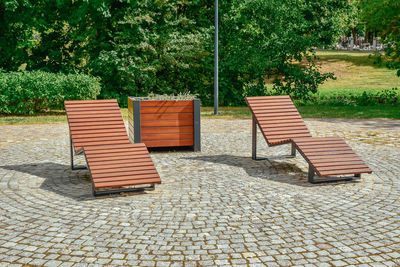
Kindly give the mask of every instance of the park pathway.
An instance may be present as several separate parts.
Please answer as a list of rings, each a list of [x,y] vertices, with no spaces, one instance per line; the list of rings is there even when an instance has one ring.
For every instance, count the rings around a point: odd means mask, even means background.
[[[400,266],[400,120],[382,120],[306,119],[313,136],[342,136],[373,170],[373,174],[364,174],[358,181],[315,185],[307,183],[307,164],[301,157],[286,159],[277,156],[289,153],[289,145],[268,148],[259,134],[259,156],[271,156],[269,161],[251,161],[251,120],[203,119],[202,124],[202,151],[197,153],[189,152],[151,152],[152,156],[163,182],[155,191],[93,198],[87,170],[71,171],[69,164],[69,146],[68,125],[62,124],[0,126],[0,265],[79,266],[94,265],[167,266],[213,266],[217,265],[284,266],[304,265],[317,266]]]

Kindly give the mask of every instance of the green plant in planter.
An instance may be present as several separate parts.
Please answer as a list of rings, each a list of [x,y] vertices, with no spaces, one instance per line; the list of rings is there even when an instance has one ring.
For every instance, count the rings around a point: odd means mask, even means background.
[[[145,99],[148,100],[177,100],[175,101],[182,100],[193,100],[198,98],[198,95],[196,94],[192,94],[188,92],[183,92],[185,93],[178,93],[177,95],[159,94],[150,93]]]

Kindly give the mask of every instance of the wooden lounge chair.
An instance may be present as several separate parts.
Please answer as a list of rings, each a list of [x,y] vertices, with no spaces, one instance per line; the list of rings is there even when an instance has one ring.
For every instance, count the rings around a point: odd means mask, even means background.
[[[143,143],[131,144],[127,135],[126,130],[117,101],[115,100],[89,100],[87,101],[65,101],[64,103],[69,125],[70,135],[71,167],[73,170],[87,168],[86,166],[74,166],[74,153],[79,154],[84,153],[92,180],[93,195],[99,195],[125,191],[152,190],[155,188],[155,184],[161,183],[161,180],[146,147]],[[114,187],[114,191],[109,189]]]
[[[252,113],[252,158],[255,160],[261,160],[264,158],[257,158],[257,150],[256,145],[257,135],[257,125],[258,125],[268,145],[272,146],[291,143],[291,156],[294,157],[297,149],[309,164],[308,179],[309,183],[316,183],[346,180],[350,180],[354,177],[341,177],[314,180],[314,176],[316,172],[320,177],[354,174],[355,177],[361,177],[361,173],[372,173],[371,169],[365,164],[362,160],[346,143],[342,138],[338,137],[318,138],[312,137],[306,125],[294,104],[289,96],[263,96],[261,97],[247,97],[246,101]]]

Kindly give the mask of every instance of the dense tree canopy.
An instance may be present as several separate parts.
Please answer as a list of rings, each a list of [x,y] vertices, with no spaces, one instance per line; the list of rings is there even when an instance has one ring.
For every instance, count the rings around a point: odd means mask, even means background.
[[[117,97],[125,101],[127,95],[146,95],[150,92],[157,93],[175,93],[187,91],[198,94],[205,104],[212,104],[213,62],[213,1],[199,0],[170,1],[166,0],[147,0],[143,1],[127,0],[72,1],[68,0],[1,0],[0,5],[0,67],[6,71],[13,71],[23,68],[30,70],[43,70],[51,72],[84,73],[100,77],[102,84],[102,97]],[[238,0],[234,1],[221,1],[220,73],[221,103],[227,105],[243,104],[243,96],[247,94],[268,94],[273,89],[278,92],[285,92],[297,96],[305,96],[309,92],[315,92],[318,85],[332,75],[319,73],[313,63],[312,47],[331,44],[342,32],[343,18],[348,13],[348,0]]]
[[[397,74],[400,77],[400,1],[386,0],[364,0],[360,2],[361,16],[363,21],[368,29],[374,31],[379,32],[381,36],[388,45],[387,54],[392,60],[389,65],[390,67],[398,69]]]

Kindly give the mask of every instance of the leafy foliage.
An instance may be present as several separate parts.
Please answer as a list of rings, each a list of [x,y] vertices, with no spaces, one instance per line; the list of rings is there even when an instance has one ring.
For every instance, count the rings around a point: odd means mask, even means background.
[[[221,31],[222,39],[222,49],[221,79],[224,90],[221,97],[225,104],[238,104],[243,98],[243,93],[250,95],[268,94],[271,89],[280,94],[285,93],[298,97],[307,98],[310,93],[315,93],[319,84],[332,77],[332,74],[320,74],[314,63],[315,58],[312,47],[330,44],[341,34],[343,29],[340,18],[345,13],[348,2],[326,0],[320,1],[298,0],[285,0],[281,1],[267,0],[255,0],[253,1],[236,1],[232,3],[226,3],[223,13],[223,27]],[[267,82],[273,83],[273,87],[267,88]],[[241,92],[238,88],[246,88],[245,92]]]
[[[15,71],[22,68],[55,72],[74,73],[78,72],[100,77],[102,89],[100,98],[118,98],[123,106],[128,96],[145,96],[151,92],[158,94],[177,94],[188,91],[199,96],[205,105],[211,104],[213,97],[213,3],[205,0],[179,1],[155,0],[138,1],[126,0],[75,1],[63,0],[51,1],[43,0],[2,0],[0,4],[0,67],[7,71]],[[220,72],[221,104],[228,105],[243,104],[243,95],[268,94],[270,89],[280,93],[288,93],[297,97],[306,97],[328,78],[332,78],[332,74],[321,74],[315,66],[312,47],[331,44],[342,31],[342,18],[348,6],[348,0],[239,0],[235,1],[221,1]],[[271,89],[266,85],[270,82],[274,83]]]
[[[185,93],[178,93],[177,95],[165,94],[160,95],[158,94],[150,93],[146,98],[145,96],[145,100],[177,100],[175,101],[182,100],[194,100],[198,98],[197,95],[195,95],[191,94],[187,92]]]
[[[364,0],[360,1],[361,11],[361,16],[367,28],[373,31],[379,32],[384,39],[384,41],[388,46],[385,54],[392,60],[387,64],[391,68],[397,69],[397,75],[400,76],[400,3],[399,1],[387,0]]]
[[[100,83],[99,79],[82,74],[56,74],[39,71],[34,71],[30,72],[20,72],[0,73],[0,113],[11,114],[31,114],[57,108],[61,109],[65,100],[95,99],[100,92]]]
[[[388,89],[373,91],[353,92],[354,91],[342,92],[336,92],[329,94],[323,94],[319,93],[315,94],[307,100],[301,100],[297,101],[298,104],[303,105],[316,105],[339,106],[365,106],[388,105],[400,105],[400,89],[396,88]]]

